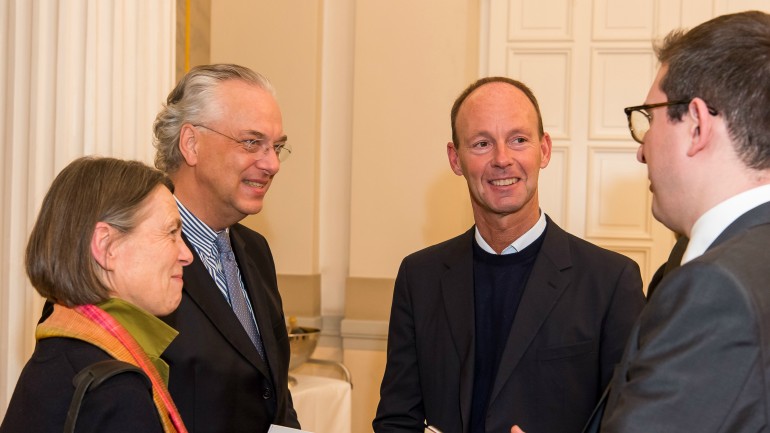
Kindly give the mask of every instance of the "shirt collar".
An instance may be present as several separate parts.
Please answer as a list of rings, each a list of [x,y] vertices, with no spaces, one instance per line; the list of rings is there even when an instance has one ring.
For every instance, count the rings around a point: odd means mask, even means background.
[[[691,230],[689,243],[680,263],[684,264],[702,255],[719,235],[731,224],[746,212],[762,204],[770,201],[770,185],[763,185],[738,194],[722,202],[710,209],[698,218]]]
[[[545,215],[541,210],[539,218],[535,225],[520,237],[514,241],[499,254],[501,255],[505,255],[519,252],[531,244],[541,236],[545,230],[547,225]],[[478,227],[475,227],[475,239],[478,245],[486,252],[497,255],[498,253],[493,250],[480,234]]]
[[[182,220],[182,231],[199,254],[207,254],[213,247],[218,234],[188,210],[175,196],[176,203]]]

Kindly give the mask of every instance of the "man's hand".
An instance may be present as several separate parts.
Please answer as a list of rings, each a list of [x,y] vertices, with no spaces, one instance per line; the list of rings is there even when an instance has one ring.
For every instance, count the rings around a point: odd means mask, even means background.
[[[511,433],[526,433],[523,430],[516,425],[511,428]]]

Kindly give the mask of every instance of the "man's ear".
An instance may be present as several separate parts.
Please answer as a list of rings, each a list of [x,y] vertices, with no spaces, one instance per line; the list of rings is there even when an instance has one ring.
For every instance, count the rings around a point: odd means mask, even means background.
[[[714,118],[709,112],[709,108],[703,99],[695,97],[689,104],[688,110],[685,116],[690,123],[689,128],[689,132],[691,144],[686,154],[691,157],[695,155],[706,148],[712,139],[714,132]]]
[[[90,245],[92,255],[101,268],[105,270],[110,270],[110,246],[114,240],[114,228],[105,222],[97,222],[92,237]]]
[[[196,167],[198,158],[198,132],[192,124],[186,123],[181,127],[178,146],[181,153],[187,165]]]
[[[541,162],[540,167],[541,169],[546,168],[550,161],[552,152],[552,141],[550,135],[545,131],[540,144],[541,158]]]
[[[453,142],[447,142],[447,153],[451,169],[456,175],[461,176],[463,175],[462,169],[459,160],[459,156],[456,148]]]

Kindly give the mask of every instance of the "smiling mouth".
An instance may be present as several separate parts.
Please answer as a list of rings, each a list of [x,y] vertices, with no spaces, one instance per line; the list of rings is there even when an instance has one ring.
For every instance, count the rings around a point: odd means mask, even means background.
[[[490,181],[490,183],[496,186],[506,186],[514,184],[519,182],[520,178],[507,178],[509,179],[504,179],[494,180]]]
[[[264,188],[266,184],[267,183],[260,183],[253,181],[247,180],[242,181],[248,186],[255,188]]]

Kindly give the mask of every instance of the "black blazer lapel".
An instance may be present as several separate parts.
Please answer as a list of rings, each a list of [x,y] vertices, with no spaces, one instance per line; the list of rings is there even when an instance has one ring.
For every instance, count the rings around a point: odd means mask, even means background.
[[[460,395],[461,419],[466,431],[469,425],[473,386],[475,346],[474,338],[475,330],[473,264],[472,242],[475,231],[475,226],[463,235],[457,238],[449,248],[444,261],[447,270],[441,277],[442,294],[449,327],[461,365]]]
[[[545,236],[540,252],[537,257],[527,283],[501,358],[506,361],[500,363],[489,402],[493,402],[509,378],[524,355],[558,299],[569,284],[569,279],[562,271],[572,266],[566,233],[562,230],[548,218]]]
[[[253,344],[211,276],[187,238],[183,236],[188,247],[194,255],[194,261],[184,269],[184,290],[192,301],[209,319],[213,327],[217,329],[236,349],[266,377],[269,377],[267,368],[262,360]]]

